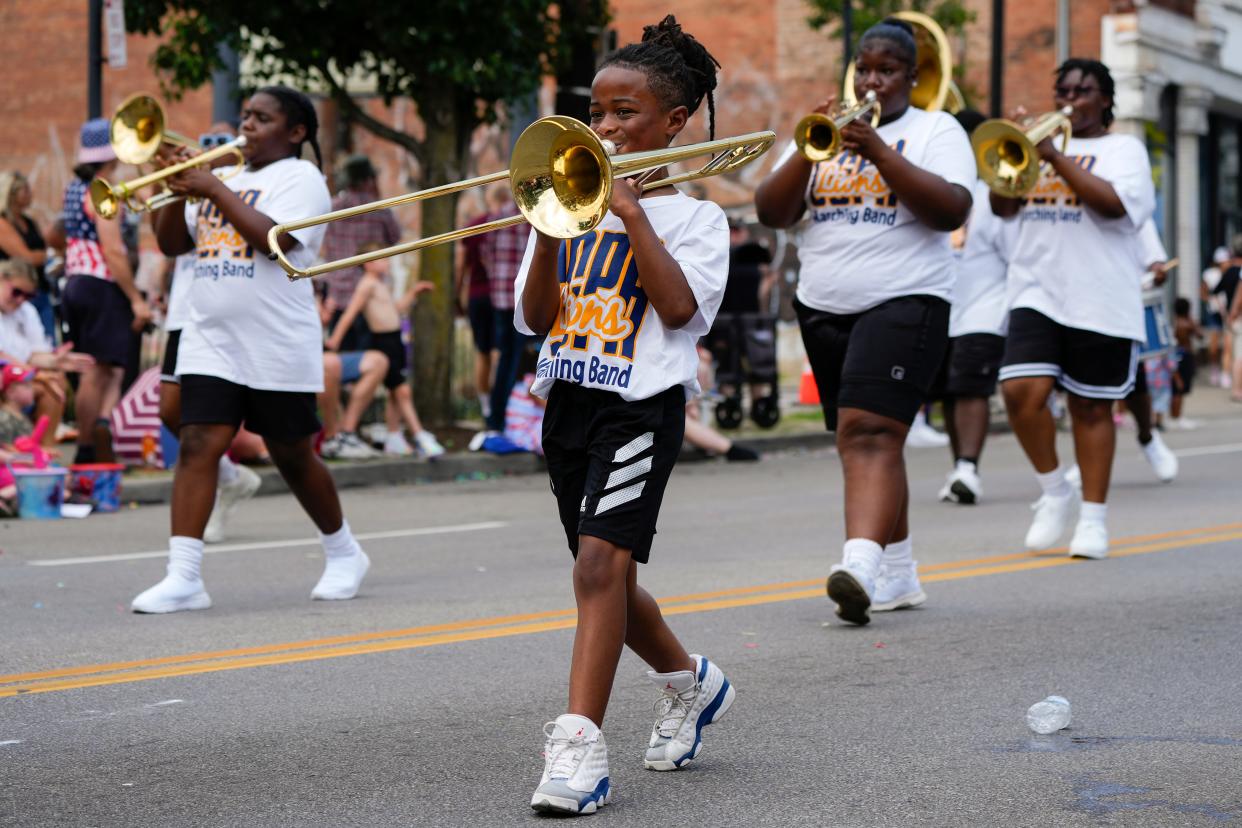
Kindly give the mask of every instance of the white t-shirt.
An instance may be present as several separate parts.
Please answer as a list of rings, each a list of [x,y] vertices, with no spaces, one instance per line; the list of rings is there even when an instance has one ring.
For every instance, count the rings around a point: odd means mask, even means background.
[[[918,294],[949,299],[955,278],[949,234],[925,226],[895,195],[871,163],[848,150],[815,166],[807,188],[807,220],[799,245],[801,268],[797,297],[806,306],[833,313],[858,313],[897,297]],[[900,117],[877,128],[878,135],[908,161],[970,191],[977,180],[976,166],[967,134],[952,116],[911,107]],[[783,163],[796,150],[792,142],[777,164]]]
[[[729,242],[726,216],[714,202],[697,200],[679,193],[645,198],[640,201],[655,232],[681,268],[699,306],[695,315],[684,327],[674,330],[665,326],[644,292],[623,222],[609,211],[595,231],[561,243],[558,264],[562,303],[559,315],[541,348],[532,393],[545,398],[556,380],[618,393],[626,401],[644,400],[680,384],[691,395],[699,393],[696,341],[709,330],[720,305],[728,275]],[[533,230],[515,285],[515,327],[526,334],[534,333],[525,322],[522,296],[535,246]]]
[[[190,291],[197,262],[197,254],[192,252],[176,257],[171,287],[169,294],[164,328],[169,332],[178,331],[185,327],[189,314]]]
[[[210,201],[186,206],[186,223],[197,244],[192,300],[179,348],[177,375],[205,374],[260,390],[315,392],[323,389],[322,334],[310,279],[290,282],[282,269],[264,255],[256,253]],[[289,157],[255,171],[247,169],[223,182],[254,208],[278,224],[330,211],[330,196],[320,171],[312,163]],[[315,262],[325,227],[321,225],[298,230],[291,235],[301,243],[286,254],[300,268]]]
[[[27,363],[33,353],[51,352],[52,348],[37,310],[28,302],[24,302],[11,313],[0,313],[0,352],[7,354],[22,363]]]
[[[952,296],[949,330],[951,338],[973,333],[990,334],[1004,336],[1007,330],[1006,278],[1009,252],[1016,235],[1017,222],[1003,222],[992,211],[989,199],[989,187],[982,181],[976,181],[973,192],[973,205],[965,230],[965,245],[956,253],[957,277]]]
[[[1145,337],[1140,286],[1141,274],[1149,262],[1136,267],[1139,251],[1138,230],[1153,212],[1155,196],[1150,165],[1145,147],[1137,138],[1121,134],[1107,134],[1097,138],[1071,138],[1066,153],[1095,175],[1110,183],[1125,207],[1126,215],[1115,219],[1105,218],[1081,203],[1080,199],[1048,164],[1014,221],[1020,222],[1017,240],[1011,256],[1008,282],[1010,307],[1029,307],[1065,326],[1140,341]]]

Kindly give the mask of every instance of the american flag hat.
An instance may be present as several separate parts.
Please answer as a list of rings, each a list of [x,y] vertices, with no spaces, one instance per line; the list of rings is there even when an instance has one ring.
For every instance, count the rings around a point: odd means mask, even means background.
[[[110,144],[110,125],[108,120],[104,118],[96,118],[86,121],[82,126],[80,132],[80,142],[78,152],[78,163],[104,163],[115,159],[116,155]]]

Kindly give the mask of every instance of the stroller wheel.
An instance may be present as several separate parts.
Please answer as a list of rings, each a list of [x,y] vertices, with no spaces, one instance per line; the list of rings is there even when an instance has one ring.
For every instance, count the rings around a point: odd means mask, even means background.
[[[766,429],[774,427],[780,421],[780,410],[778,400],[775,396],[756,398],[753,402],[750,414],[752,420],[759,426]]]
[[[715,406],[715,417],[719,426],[724,429],[736,429],[742,424],[744,417],[743,410],[740,400],[731,397],[723,400]]]

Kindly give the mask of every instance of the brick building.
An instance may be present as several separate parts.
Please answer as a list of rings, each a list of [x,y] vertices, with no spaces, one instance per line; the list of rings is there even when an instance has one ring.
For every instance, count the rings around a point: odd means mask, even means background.
[[[1188,294],[1210,249],[1242,229],[1242,194],[1238,185],[1239,147],[1242,136],[1242,4],[1228,0],[1006,0],[1003,95],[1005,109],[1021,104],[1034,112],[1048,109],[1051,102],[1051,73],[1061,55],[1099,56],[1112,66],[1118,82],[1118,127],[1146,137],[1159,175],[1161,225],[1171,253],[1181,258],[1182,293]],[[643,26],[671,12],[724,63],[718,95],[718,134],[725,135],[770,128],[786,141],[796,120],[818,100],[841,86],[841,48],[834,38],[808,28],[806,0],[610,0],[616,42],[636,40]],[[7,81],[0,103],[0,164],[32,173],[40,217],[51,217],[72,163],[77,128],[86,111],[87,5],[79,0],[10,0],[0,5],[0,19],[9,47],[0,54],[0,73]],[[371,154],[381,172],[381,190],[389,195],[416,187],[418,169],[402,150],[337,120],[332,106],[322,106],[323,142],[332,165],[339,147]],[[950,37],[963,89],[971,104],[986,110],[991,70],[992,0],[965,0],[975,17],[962,34]],[[105,69],[103,108],[106,114],[129,93],[158,88],[147,64],[153,43],[133,35],[128,39],[129,65],[123,70]],[[728,207],[744,212],[754,185],[776,153],[729,179],[716,178],[707,186],[712,197]],[[195,135],[211,118],[211,92],[200,90],[168,106],[172,128]],[[475,172],[502,168],[510,138],[501,128],[481,128],[475,140]],[[402,101],[388,111],[373,101],[367,107],[393,123],[412,123],[417,115]],[[529,110],[550,113],[557,98],[553,83],[532,101]],[[688,133],[689,141],[705,138],[705,118],[695,118]],[[415,233],[418,213],[413,208],[400,214],[402,224]]]

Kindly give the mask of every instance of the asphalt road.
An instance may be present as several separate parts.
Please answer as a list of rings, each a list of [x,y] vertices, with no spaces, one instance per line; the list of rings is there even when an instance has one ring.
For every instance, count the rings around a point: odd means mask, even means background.
[[[677,470],[667,496],[651,564],[639,574],[690,649],[716,659],[739,690],[730,715],[706,732],[702,757],[683,773],[659,774],[641,769],[654,695],[636,658],[623,658],[606,726],[616,802],[591,819],[611,825],[1058,826],[1156,826],[1242,824],[1242,508],[1242,421],[1234,415],[1166,438],[1183,455],[1180,479],[1161,487],[1123,432],[1110,513],[1115,555],[1105,562],[1071,563],[1060,552],[1031,557],[1020,550],[1036,486],[1011,436],[995,437],[984,457],[985,503],[965,508],[934,501],[948,459],[942,450],[910,450],[915,551],[930,599],[922,609],[880,616],[866,629],[836,624],[821,584],[842,540],[839,463],[830,450],[769,455],[760,465],[692,464]],[[214,609],[155,618],[129,614],[127,601],[162,575],[167,507],[148,507],[76,522],[0,524],[0,826],[262,826],[515,825],[542,821],[526,806],[541,769],[542,724],[562,711],[573,624],[569,562],[545,477],[347,491],[345,511],[375,564],[358,600],[330,604],[308,600],[322,563],[311,526],[290,497],[265,497],[242,507],[228,543],[206,558],[205,574]],[[1073,727],[1051,737],[1034,737],[1024,727],[1025,708],[1052,692],[1070,698]]]

